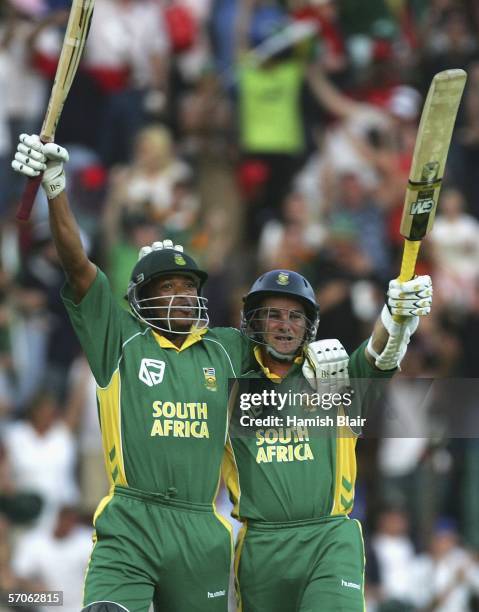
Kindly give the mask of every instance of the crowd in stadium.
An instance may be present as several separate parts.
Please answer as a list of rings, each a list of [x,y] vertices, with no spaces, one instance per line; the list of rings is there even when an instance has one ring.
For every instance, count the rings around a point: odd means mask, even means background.
[[[385,284],[398,273],[402,247],[399,226],[420,113],[433,74],[452,67],[468,70],[468,80],[450,150],[438,214],[432,233],[422,247],[417,273],[431,274],[435,288],[432,314],[420,323],[389,399],[402,420],[420,420],[415,436],[367,438],[359,442],[359,473],[354,513],[364,524],[367,547],[367,610],[466,612],[479,609],[479,433],[472,422],[453,439],[435,416],[437,395],[407,381],[411,379],[448,379],[474,393],[479,337],[479,4],[474,0],[159,0],[98,0],[83,60],[58,126],[56,141],[69,149],[68,195],[91,258],[108,274],[114,291],[122,301],[139,247],[167,237],[184,246],[211,275],[206,288],[212,324],[238,326],[242,297],[258,272],[283,267],[305,273],[317,292],[321,313],[318,338],[339,338],[349,352],[367,337],[384,301]],[[93,380],[58,294],[64,279],[48,229],[46,200],[40,192],[31,223],[17,225],[13,214],[25,184],[9,168],[19,133],[39,133],[70,6],[68,0],[4,0],[0,10],[0,592],[25,587],[65,588],[65,611],[80,609],[82,579],[90,548],[90,517],[106,489]],[[458,396],[446,388],[447,410],[457,411]]]

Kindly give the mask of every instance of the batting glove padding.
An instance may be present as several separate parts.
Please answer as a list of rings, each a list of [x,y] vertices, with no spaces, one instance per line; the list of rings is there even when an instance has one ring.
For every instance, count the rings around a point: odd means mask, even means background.
[[[401,282],[396,279],[390,281],[387,293],[387,304],[392,315],[409,316],[423,316],[429,314],[431,309],[433,290],[431,276],[426,275],[418,277],[406,282]]]
[[[69,160],[69,155],[67,150],[54,143],[43,144],[38,135],[34,135],[20,134],[19,141],[15,158],[12,162],[12,168],[17,172],[29,178],[33,178],[38,176],[43,172],[42,182],[42,186],[48,198],[52,199],[58,196],[65,188],[65,176],[63,164]]]
[[[326,339],[313,342],[308,345],[305,350],[305,358],[302,369],[303,374],[308,380],[312,387],[320,394],[327,393],[340,393],[349,387],[349,375],[348,371],[349,357],[346,351],[338,339]]]

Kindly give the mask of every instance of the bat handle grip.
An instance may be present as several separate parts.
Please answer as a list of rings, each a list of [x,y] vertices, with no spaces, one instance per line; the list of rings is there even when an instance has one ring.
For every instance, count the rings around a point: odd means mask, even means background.
[[[405,238],[404,244],[404,248],[401,266],[401,270],[398,279],[401,282],[406,282],[414,278],[416,262],[418,257],[421,241],[412,241]],[[406,317],[398,315],[394,315],[393,318],[395,322],[402,323]]]
[[[28,221],[33,207],[34,201],[42,180],[43,174],[42,172],[39,176],[33,178],[29,178],[21,199],[16,215],[16,219],[20,221]]]

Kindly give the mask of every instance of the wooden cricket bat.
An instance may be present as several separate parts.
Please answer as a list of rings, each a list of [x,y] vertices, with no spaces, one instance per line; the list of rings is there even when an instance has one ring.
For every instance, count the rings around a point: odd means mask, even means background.
[[[405,238],[399,281],[404,282],[413,278],[421,241],[431,229],[434,221],[449,148],[457,113],[468,74],[462,69],[453,69],[437,73],[432,80],[423,109],[420,121],[408,183],[400,228],[401,235]],[[395,315],[394,319],[400,322],[403,318]]]
[[[72,0],[70,13],[55,78],[40,135],[41,141],[45,143],[53,141],[60,116],[78,67],[88,34],[93,13],[94,0]],[[42,174],[35,178],[29,179],[18,208],[16,218],[21,221],[29,220],[35,197],[42,180]]]

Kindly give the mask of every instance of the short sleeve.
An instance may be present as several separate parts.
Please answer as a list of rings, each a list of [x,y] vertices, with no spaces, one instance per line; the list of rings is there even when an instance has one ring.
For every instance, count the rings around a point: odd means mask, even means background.
[[[141,333],[141,326],[132,316],[120,306],[117,300],[113,295],[106,275],[98,268],[96,278],[87,293],[79,303],[75,304],[71,287],[67,282],[62,289],[61,295],[73,326],[84,351],[93,374],[98,385],[102,387],[107,385],[117,367],[121,354],[123,344],[137,333]]]

